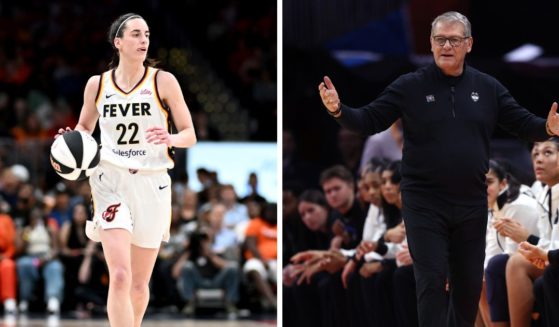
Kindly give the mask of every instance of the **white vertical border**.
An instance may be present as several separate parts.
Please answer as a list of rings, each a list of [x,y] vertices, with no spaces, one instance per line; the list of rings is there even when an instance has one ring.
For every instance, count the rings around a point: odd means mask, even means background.
[[[277,174],[278,178],[277,195],[277,218],[278,232],[277,236],[278,250],[278,262],[276,274],[277,274],[277,282],[276,286],[277,290],[277,326],[283,326],[282,321],[283,305],[283,285],[282,281],[283,261],[282,253],[283,245],[282,243],[283,239],[283,203],[282,198],[283,180],[282,167],[283,169],[282,154],[283,108],[283,97],[282,99],[283,89],[283,42],[282,37],[283,33],[282,28],[283,24],[282,20],[283,16],[282,11],[282,0],[277,0],[277,9],[276,13],[277,25],[277,45],[276,49],[277,53],[277,114]]]

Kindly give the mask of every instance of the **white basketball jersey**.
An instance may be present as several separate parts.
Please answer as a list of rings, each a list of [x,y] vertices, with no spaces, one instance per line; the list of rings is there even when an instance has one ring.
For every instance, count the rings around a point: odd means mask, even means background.
[[[125,93],[114,81],[114,70],[105,72],[101,75],[99,89],[96,99],[96,106],[100,115],[99,122],[101,134],[101,161],[107,161],[114,165],[126,168],[145,170],[159,170],[173,168],[172,148],[168,148],[165,144],[156,145],[146,141],[146,130],[151,127],[161,126],[170,132],[170,112],[164,105],[159,96],[155,80],[158,70],[147,66],[143,77],[133,89]]]

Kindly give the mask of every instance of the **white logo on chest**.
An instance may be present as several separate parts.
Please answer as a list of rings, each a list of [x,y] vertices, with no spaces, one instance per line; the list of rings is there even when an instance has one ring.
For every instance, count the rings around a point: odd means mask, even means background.
[[[479,95],[478,93],[474,91],[474,92],[471,93],[471,97],[474,102],[477,102],[479,99]]]
[[[432,95],[426,95],[426,102],[428,103],[435,102],[435,96],[431,94]]]

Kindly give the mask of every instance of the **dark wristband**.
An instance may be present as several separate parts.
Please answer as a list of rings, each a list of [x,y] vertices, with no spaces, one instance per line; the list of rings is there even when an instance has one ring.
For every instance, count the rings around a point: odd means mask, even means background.
[[[338,116],[341,112],[341,108],[342,108],[341,102],[339,102],[339,105],[337,110],[333,112],[331,112],[331,111],[327,109],[328,114],[334,117]]]

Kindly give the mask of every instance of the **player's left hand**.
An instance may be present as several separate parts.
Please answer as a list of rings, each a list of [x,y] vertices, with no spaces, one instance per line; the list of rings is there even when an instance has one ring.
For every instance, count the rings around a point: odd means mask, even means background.
[[[548,133],[550,132],[557,136],[559,136],[559,116],[557,113],[558,106],[557,102],[553,102],[549,113],[547,119],[546,125],[548,129]]]
[[[171,136],[168,132],[167,130],[162,127],[158,126],[153,126],[155,127],[151,127],[146,130],[146,139],[148,143],[153,143],[157,145],[162,144],[166,144],[167,146],[171,146]]]
[[[62,128],[59,128],[59,129],[57,133],[54,137],[55,139],[61,135],[63,135],[63,134],[71,131],[73,130],[69,127],[64,128],[66,129]]]

